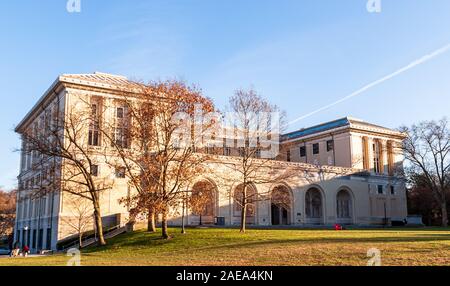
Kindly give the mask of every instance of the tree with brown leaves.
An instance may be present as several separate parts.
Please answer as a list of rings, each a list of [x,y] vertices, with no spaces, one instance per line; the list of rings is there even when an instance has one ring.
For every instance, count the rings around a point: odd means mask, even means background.
[[[115,142],[114,138],[110,136],[111,145],[115,146],[120,160],[111,163],[125,166],[126,172],[130,182],[137,192],[130,200],[134,207],[136,212],[148,211],[150,219],[158,212],[162,215],[162,237],[166,239],[170,238],[168,231],[168,217],[170,208],[177,208],[180,201],[193,176],[202,172],[207,156],[198,152],[202,147],[203,141],[197,137],[211,124],[198,119],[201,115],[214,111],[214,106],[211,100],[202,96],[200,91],[179,81],[165,81],[163,82],[152,82],[135,87],[133,93],[123,92],[120,100],[124,103],[131,118],[128,130],[132,143],[126,148]],[[103,134],[110,134],[110,130],[106,129]]]
[[[206,182],[202,182],[195,184],[195,188],[191,192],[189,199],[189,206],[193,214],[199,216],[199,225],[203,225],[202,218],[204,216],[211,216],[213,212],[214,204],[214,190],[210,184]]]
[[[15,220],[16,204],[16,194],[17,194],[16,190],[11,191],[7,192],[0,190],[0,238],[7,236],[11,234],[13,229]]]

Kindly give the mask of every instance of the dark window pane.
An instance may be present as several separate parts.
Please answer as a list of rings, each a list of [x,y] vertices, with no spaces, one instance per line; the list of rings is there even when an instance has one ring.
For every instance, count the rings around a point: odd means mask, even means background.
[[[383,194],[383,185],[378,185],[378,194]]]
[[[334,142],[333,140],[329,140],[328,142],[327,140],[327,152],[333,151],[334,149]]]
[[[124,109],[120,107],[118,108],[117,109],[117,118],[124,118]]]
[[[125,168],[123,167],[119,167],[121,168],[116,168],[115,174],[116,172],[116,178],[125,178]]]
[[[98,176],[98,165],[92,165],[91,170],[91,175],[94,176]]]
[[[300,157],[306,157],[306,146],[302,146],[301,148],[300,146]]]
[[[313,154],[319,154],[319,143],[315,143],[317,144],[313,144]]]

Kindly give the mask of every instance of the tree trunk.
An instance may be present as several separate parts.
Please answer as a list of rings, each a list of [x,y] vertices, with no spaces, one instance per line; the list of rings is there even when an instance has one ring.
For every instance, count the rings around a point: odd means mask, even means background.
[[[99,246],[103,246],[106,245],[106,242],[104,238],[103,232],[103,228],[101,215],[100,208],[98,202],[95,202],[94,205],[94,216],[96,228],[97,229],[98,243]]]
[[[170,237],[168,233],[168,229],[167,214],[167,210],[164,209],[162,213],[162,238],[165,239],[169,239]]]
[[[202,226],[202,216],[200,213],[199,220],[199,225]]]
[[[156,232],[155,215],[154,209],[151,207],[149,207],[148,212],[148,220],[147,231],[152,233]]]
[[[449,226],[448,225],[448,216],[446,202],[444,201],[445,202],[441,203],[442,222],[442,226],[445,227]]]
[[[240,231],[241,233],[245,233],[246,231],[246,218],[247,204],[244,204],[243,208],[242,206],[241,215],[241,224]]]
[[[182,218],[181,232],[182,234],[186,234],[185,223],[185,212],[186,214],[185,200],[183,199],[182,214],[182,216],[181,220]]]
[[[247,204],[247,186],[245,182],[244,181],[244,185],[242,195],[242,200],[241,219],[240,233],[245,233],[246,229],[246,222]]]
[[[82,233],[79,233],[79,249],[83,248],[82,247]]]

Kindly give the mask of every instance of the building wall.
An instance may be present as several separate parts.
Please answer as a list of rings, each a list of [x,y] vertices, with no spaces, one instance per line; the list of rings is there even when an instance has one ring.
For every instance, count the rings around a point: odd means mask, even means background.
[[[58,190],[52,192],[44,190],[40,191],[41,195],[36,195],[36,189],[45,184],[45,180],[54,180],[56,185],[60,184],[57,179],[60,172],[60,160],[53,158],[42,161],[34,154],[26,152],[26,145],[23,141],[22,148],[20,170],[18,178],[19,186],[16,221],[14,240],[26,244],[33,250],[50,248],[54,249],[59,238],[58,235],[60,200],[61,196]],[[25,129],[40,126],[39,130],[41,130],[46,116],[50,116],[52,120],[56,118],[56,113],[64,114],[66,98],[64,90],[59,90],[39,106],[26,124]]]
[[[287,224],[300,226],[316,223],[328,225],[344,221],[359,225],[382,224],[385,217],[396,220],[403,220],[407,217],[406,202],[406,189],[402,180],[389,175],[387,166],[381,174],[375,174],[370,166],[364,173],[362,137],[368,138],[369,146],[373,139],[381,140],[386,145],[389,140],[398,144],[399,140],[391,136],[368,132],[358,132],[347,130],[333,130],[335,131],[282,143],[282,153],[277,161],[272,162],[271,171],[282,172],[288,168],[295,169],[295,174],[282,183],[291,198],[287,208],[288,213]],[[50,247],[44,244],[42,248],[56,249],[57,242],[70,236],[76,234],[76,230],[70,227],[68,221],[75,219],[74,208],[70,203],[71,199],[67,194],[56,191],[51,198],[47,197],[45,205],[33,204],[30,198],[34,191],[29,180],[35,180],[42,170],[33,167],[31,154],[22,153],[21,172],[19,176],[20,187],[15,240],[34,245],[33,231],[39,241],[39,230],[42,229],[42,241],[47,242],[47,236],[51,236]],[[217,163],[208,163],[211,170],[207,177],[201,176],[193,180],[192,184],[198,181],[207,179],[216,186],[216,195],[214,201],[214,217],[224,217],[226,225],[239,225],[240,218],[234,205],[233,192],[241,179],[238,173],[231,171],[226,165],[239,163],[237,150],[232,149],[229,156],[217,156]],[[98,156],[96,160],[99,167],[99,178],[110,178],[111,188],[102,192],[101,201],[102,216],[106,217],[120,214],[120,225],[126,224],[128,218],[128,207],[118,202],[134,192],[128,185],[126,179],[114,177],[115,170],[106,161],[105,156]],[[64,87],[56,93],[59,97],[59,110],[67,112],[68,108],[94,98],[103,98],[103,104],[112,108],[106,109],[105,120],[109,120],[113,117],[115,100],[113,94],[106,89],[72,87]],[[265,198],[255,203],[255,215],[248,220],[251,225],[272,225],[272,204],[270,196],[276,185],[255,185],[256,192]],[[320,191],[322,215],[319,219],[306,218],[307,193],[312,187]],[[351,198],[351,217],[345,220],[337,217],[337,194],[344,189]],[[181,204],[171,210],[171,225],[181,225]],[[45,112],[45,108],[31,117],[26,123],[30,128]],[[185,219],[187,224],[199,224],[199,217],[190,212]],[[401,166],[402,153],[395,153],[392,160],[397,166]],[[300,157],[300,146],[306,146],[306,157]],[[327,143],[331,139],[334,143],[333,150],[327,151]],[[319,144],[319,154],[313,154],[313,144]],[[60,166],[56,171],[64,175],[64,166]],[[385,164],[389,161],[385,151],[382,160]],[[227,174],[229,182],[224,182],[222,174]],[[290,151],[290,164],[287,160],[286,151]],[[224,154],[223,148],[218,148],[218,154]],[[369,157],[374,155],[369,147]],[[29,231],[31,239],[27,240]],[[50,97],[49,102],[56,100]],[[34,250],[42,249],[34,246]],[[394,192],[390,193],[393,185]],[[112,155],[108,160],[114,159]]]
[[[337,166],[350,168],[352,167],[351,160],[351,155],[350,142],[351,138],[349,132],[342,132],[335,134],[332,132],[328,132],[318,136],[310,136],[305,138],[301,138],[287,142],[282,142],[282,152],[286,152],[286,150],[290,150],[291,154],[291,161],[325,166]],[[314,155],[313,148],[314,144],[319,144],[319,153]],[[300,156],[300,147],[306,147],[306,156]],[[334,149],[329,151],[328,152],[327,143],[328,141],[332,141]],[[287,159],[283,155],[282,160]]]
[[[385,134],[381,134],[373,132],[354,131],[349,128],[344,129],[340,127],[340,131],[330,130],[319,135],[313,135],[282,142],[279,160],[285,161],[290,159],[291,162],[299,162],[322,166],[335,166],[365,170],[370,172],[384,175],[388,175],[391,168],[395,170],[391,175],[397,174],[401,174],[401,170],[403,159],[402,153],[399,147],[403,141],[396,136]],[[381,149],[380,160],[382,162],[381,171],[375,171],[374,166],[373,159],[375,155],[372,146],[376,142],[380,142]],[[313,148],[314,144],[319,144],[319,153],[314,155]],[[306,147],[306,156],[300,156],[300,147]],[[363,138],[366,140],[367,156],[364,155]],[[333,150],[328,151],[327,142],[333,142]],[[368,161],[365,164],[364,160]]]
[[[274,162],[273,168],[282,172],[288,168],[294,168],[298,174],[288,179],[284,182],[270,185],[256,185],[256,190],[262,197],[268,197],[260,200],[256,203],[256,214],[250,225],[272,225],[271,201],[270,196],[274,188],[281,185],[286,187],[292,195],[289,212],[289,225],[307,225],[312,222],[305,216],[305,200],[307,191],[313,188],[319,189],[322,195],[323,213],[319,223],[327,225],[343,222],[337,218],[337,195],[339,191],[346,190],[351,196],[352,205],[351,209],[352,213],[349,223],[359,225],[383,224],[385,217],[391,220],[398,220],[402,221],[407,218],[406,201],[406,189],[403,180],[397,180],[384,176],[372,176],[349,173],[338,173],[331,171],[323,176],[319,176],[313,171],[302,171],[303,166],[295,163]],[[226,225],[240,225],[240,217],[233,214],[234,204],[233,191],[236,185],[230,186],[223,182],[222,175],[225,171],[231,181],[239,182],[239,174],[233,174],[231,169],[218,164],[210,167],[213,172],[209,174],[207,178],[198,178],[192,182],[207,180],[216,186],[217,194],[215,216],[224,217]],[[173,210],[171,225],[181,225],[180,210]],[[184,222],[188,224],[198,224],[199,217],[190,213]],[[232,158],[222,158],[228,164],[236,160]],[[382,186],[383,192],[378,194],[378,186]],[[394,186],[394,193],[390,193],[390,186]],[[386,202],[386,214],[384,210],[384,202]]]

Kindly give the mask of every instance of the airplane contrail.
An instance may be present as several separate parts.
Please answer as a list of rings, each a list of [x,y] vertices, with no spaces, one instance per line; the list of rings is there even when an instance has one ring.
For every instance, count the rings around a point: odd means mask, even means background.
[[[406,66],[401,68],[396,71],[377,80],[373,82],[368,84],[352,93],[332,103],[327,105],[307,114],[300,117],[288,123],[290,125],[313,115],[322,111],[330,108],[336,105],[345,101],[361,94],[369,89],[397,76],[409,70],[430,60],[450,50],[450,44],[447,45],[431,53],[424,56],[419,59],[412,62]]]

